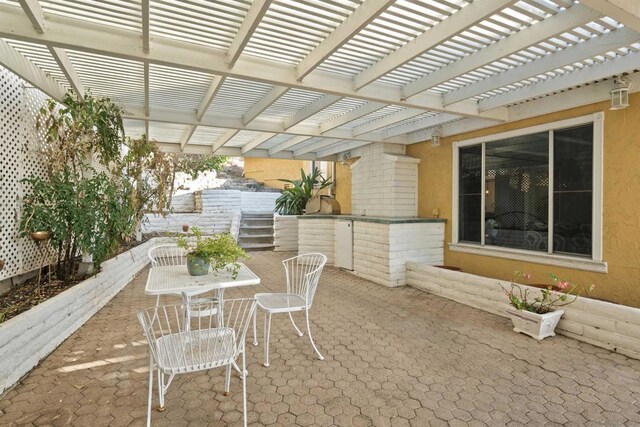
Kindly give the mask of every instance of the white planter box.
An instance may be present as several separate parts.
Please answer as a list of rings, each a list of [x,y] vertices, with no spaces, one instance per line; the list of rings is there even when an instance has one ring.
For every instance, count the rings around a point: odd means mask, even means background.
[[[518,310],[514,308],[509,308],[507,312],[513,323],[515,332],[526,334],[540,341],[546,337],[555,336],[555,329],[564,313],[564,310],[557,310],[542,314],[539,314],[524,310]]]
[[[147,242],[104,262],[100,273],[72,287],[0,325],[0,393],[4,392],[26,374],[96,313],[136,276],[148,263],[147,253],[150,247],[163,239],[152,239]]]

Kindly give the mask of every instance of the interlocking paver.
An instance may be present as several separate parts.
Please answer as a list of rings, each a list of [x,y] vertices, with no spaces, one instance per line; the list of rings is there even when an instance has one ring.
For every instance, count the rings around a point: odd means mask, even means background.
[[[324,272],[311,314],[314,337],[326,360],[316,359],[306,336],[297,338],[286,316],[273,316],[270,368],[262,367],[263,347],[247,346],[248,421],[250,425],[377,426],[575,424],[640,424],[637,403],[640,398],[640,361],[560,336],[540,342],[513,333],[507,320],[410,288],[385,288],[328,266]],[[154,299],[144,296],[145,271],[0,400],[0,425],[143,426],[145,422],[148,380],[148,349],[135,316],[136,310],[154,304]],[[165,412],[152,411],[155,426],[240,425],[242,417],[241,383],[234,373],[231,384],[231,396],[223,396],[224,370],[213,370],[205,373],[177,376],[168,391]],[[255,252],[247,263],[264,281],[259,287],[229,290],[226,297],[247,296],[255,292],[283,290],[283,273],[280,263],[289,253]],[[263,316],[259,316],[258,339],[262,344]],[[302,314],[293,315],[299,325],[305,324]],[[179,299],[167,297],[165,303],[177,303]]]

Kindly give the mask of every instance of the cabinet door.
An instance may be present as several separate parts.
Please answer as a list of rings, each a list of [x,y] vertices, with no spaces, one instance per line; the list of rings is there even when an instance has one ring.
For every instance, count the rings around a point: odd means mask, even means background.
[[[347,269],[348,270],[353,270],[353,221],[337,221],[336,223],[335,254],[335,266]]]

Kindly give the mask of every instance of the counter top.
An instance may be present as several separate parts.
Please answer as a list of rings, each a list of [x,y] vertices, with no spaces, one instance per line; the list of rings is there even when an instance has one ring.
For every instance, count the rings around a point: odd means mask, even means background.
[[[300,219],[324,219],[347,220],[388,224],[420,223],[446,223],[446,219],[407,217],[392,217],[370,216],[346,215],[324,215],[314,214],[312,215],[301,215],[297,217]]]

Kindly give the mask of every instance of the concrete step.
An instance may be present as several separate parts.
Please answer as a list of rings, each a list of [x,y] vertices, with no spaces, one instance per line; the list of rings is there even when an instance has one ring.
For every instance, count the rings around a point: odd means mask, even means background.
[[[267,212],[242,212],[242,214],[243,218],[266,217],[273,218],[273,212],[265,211]]]
[[[259,243],[249,243],[245,244],[241,244],[242,249],[253,250],[272,250],[275,246],[271,243],[265,243],[267,244]]]
[[[240,238],[238,239],[245,239],[264,238],[273,238],[273,234],[272,233],[252,234],[246,234],[240,233],[238,237]]]
[[[270,230],[274,228],[270,225],[241,225],[241,230]]]

